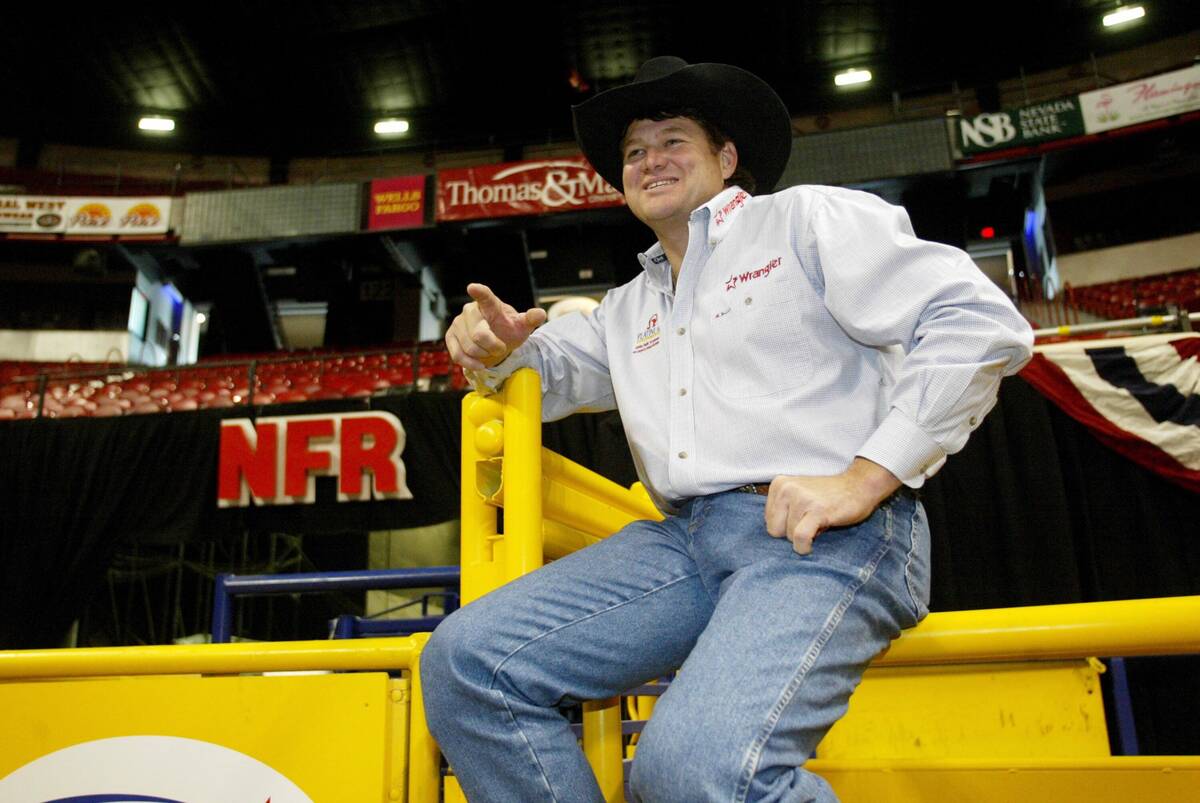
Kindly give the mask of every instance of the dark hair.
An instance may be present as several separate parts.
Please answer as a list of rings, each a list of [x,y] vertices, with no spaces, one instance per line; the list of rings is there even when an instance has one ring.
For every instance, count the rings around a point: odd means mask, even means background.
[[[674,118],[687,118],[698,124],[706,135],[714,153],[718,152],[723,145],[733,140],[697,109],[689,107],[679,107],[677,108],[665,108],[639,115],[635,119],[656,122]],[[745,168],[739,160],[732,175],[724,181],[726,187],[737,185],[752,195],[756,188],[756,182],[749,170]]]

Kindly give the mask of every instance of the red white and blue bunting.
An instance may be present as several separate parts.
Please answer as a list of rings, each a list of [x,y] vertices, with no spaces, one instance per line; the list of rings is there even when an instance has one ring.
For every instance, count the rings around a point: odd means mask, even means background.
[[[1089,428],[1098,439],[1131,460],[1192,491],[1200,494],[1200,334],[1174,335],[1057,344],[1041,349],[1020,375],[1072,417]]]

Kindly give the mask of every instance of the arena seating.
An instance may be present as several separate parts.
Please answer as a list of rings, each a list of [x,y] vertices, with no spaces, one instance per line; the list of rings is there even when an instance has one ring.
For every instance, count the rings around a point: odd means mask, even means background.
[[[1164,312],[1168,307],[1177,305],[1190,312],[1200,311],[1200,268],[1192,270],[1134,278],[1080,287],[1068,287],[1066,293],[1069,304],[1079,309],[1110,320],[1120,320]]]
[[[245,355],[172,368],[156,368],[96,363],[50,363],[18,362],[0,363],[0,419],[103,417],[188,411],[204,409],[364,397],[382,393],[464,388],[468,385],[461,370],[451,364],[449,355],[438,341],[374,351],[320,351]]]

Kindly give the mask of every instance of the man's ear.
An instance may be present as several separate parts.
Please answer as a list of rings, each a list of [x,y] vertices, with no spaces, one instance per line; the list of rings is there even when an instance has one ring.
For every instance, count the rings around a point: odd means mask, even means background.
[[[727,141],[720,149],[719,154],[721,165],[723,179],[729,179],[733,174],[736,169],[738,162],[738,156],[735,144],[731,141]]]

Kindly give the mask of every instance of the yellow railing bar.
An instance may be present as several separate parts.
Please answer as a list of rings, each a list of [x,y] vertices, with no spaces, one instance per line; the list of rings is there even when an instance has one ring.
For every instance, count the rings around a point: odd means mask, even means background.
[[[547,518],[543,523],[543,540],[545,557],[550,560],[555,560],[598,542],[601,538]]]
[[[998,771],[1041,770],[1056,770],[1099,771],[1120,768],[1126,770],[1156,770],[1169,772],[1171,768],[1200,771],[1200,756],[1176,755],[1153,755],[1125,756],[1095,757],[1043,757],[1039,756],[990,759],[942,757],[927,759],[893,758],[877,759],[812,759],[804,764],[805,769],[818,773],[834,768],[844,771],[887,773],[926,769],[938,772],[957,769],[972,769]]]
[[[1200,653],[1200,596],[1175,597],[943,612],[932,614],[916,627],[905,631],[873,665],[903,665],[1076,658]]]
[[[552,481],[580,491],[592,498],[598,503],[618,510],[628,516],[630,520],[643,519],[662,520],[662,515],[644,492],[636,493],[565,457],[544,448],[542,454],[543,475]]]
[[[347,640],[168,645],[0,651],[0,679],[18,679],[180,674],[227,674],[278,671],[331,670],[411,670],[427,635]]]

